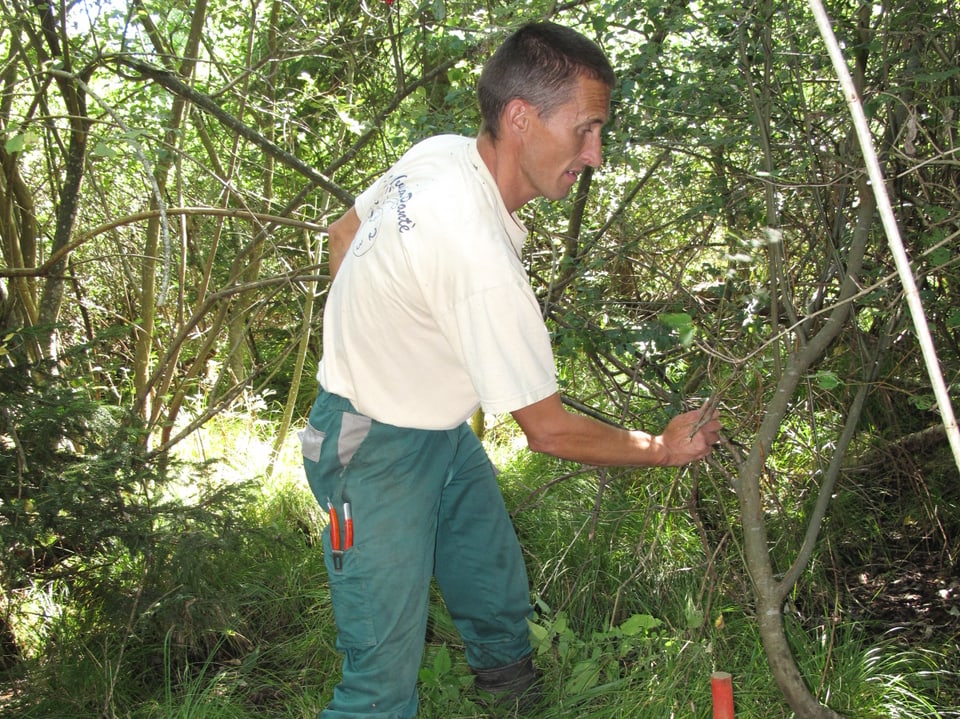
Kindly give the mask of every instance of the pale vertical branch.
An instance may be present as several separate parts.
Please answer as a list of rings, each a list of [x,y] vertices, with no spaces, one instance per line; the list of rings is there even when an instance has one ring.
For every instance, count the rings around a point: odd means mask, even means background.
[[[851,114],[884,229],[906,297],[922,354],[954,458],[956,466],[960,469],[960,433],[926,318],[924,309],[912,270],[891,205],[884,178],[861,101],[821,0],[808,0],[838,78]]]
[[[291,387],[284,408],[283,416],[275,436],[267,475],[273,475],[291,424],[302,379],[310,342],[314,306],[318,283],[312,279],[304,282],[305,296],[298,349],[291,379]],[[315,254],[312,245],[310,232],[304,232],[305,250],[311,264],[319,263],[322,252],[322,239],[318,242]]]

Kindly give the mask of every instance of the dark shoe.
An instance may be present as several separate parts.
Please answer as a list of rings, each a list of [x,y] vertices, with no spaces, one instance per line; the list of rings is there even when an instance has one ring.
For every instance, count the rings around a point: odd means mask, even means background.
[[[519,661],[502,667],[483,670],[475,670],[475,687],[482,703],[498,712],[525,713],[537,707],[542,701],[542,675],[533,663],[532,654]]]

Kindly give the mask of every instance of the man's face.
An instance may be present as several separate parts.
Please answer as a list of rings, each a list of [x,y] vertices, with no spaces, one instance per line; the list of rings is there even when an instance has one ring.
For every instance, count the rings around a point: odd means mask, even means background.
[[[531,107],[531,120],[520,157],[520,168],[525,184],[529,185],[531,197],[542,196],[550,200],[559,200],[566,196],[577,181],[580,174],[587,166],[599,167],[602,161],[601,142],[601,130],[609,115],[610,90],[602,81],[579,75],[569,100],[545,118]]]

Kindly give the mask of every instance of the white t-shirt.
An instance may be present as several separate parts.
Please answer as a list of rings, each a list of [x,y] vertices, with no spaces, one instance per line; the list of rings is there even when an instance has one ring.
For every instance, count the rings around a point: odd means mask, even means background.
[[[519,255],[527,232],[516,216],[507,211],[493,178],[479,155],[475,139],[445,134],[416,144],[381,178],[357,198],[355,205],[361,224],[326,301],[323,326],[323,355],[316,378],[326,390],[351,400],[358,411],[380,422],[418,429],[452,429],[467,419],[481,404],[487,413],[507,413],[544,399],[557,391],[554,362],[548,334]]]

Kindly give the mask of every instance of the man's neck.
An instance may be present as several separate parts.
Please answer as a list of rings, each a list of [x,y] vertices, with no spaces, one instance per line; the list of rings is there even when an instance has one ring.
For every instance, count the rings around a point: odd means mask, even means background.
[[[525,195],[522,186],[521,177],[517,160],[517,155],[503,139],[496,141],[487,133],[481,132],[477,139],[477,146],[479,154],[493,177],[506,207],[512,213],[518,210],[533,198]]]

